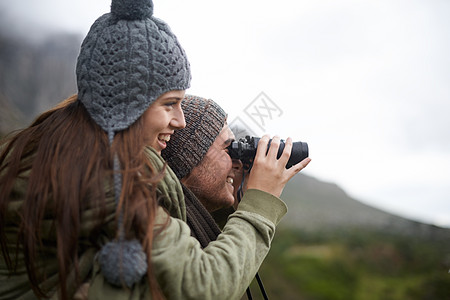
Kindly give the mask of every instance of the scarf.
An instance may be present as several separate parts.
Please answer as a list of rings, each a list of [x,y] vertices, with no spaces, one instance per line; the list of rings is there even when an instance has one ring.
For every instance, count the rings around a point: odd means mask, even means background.
[[[159,204],[167,210],[170,216],[186,221],[186,206],[182,188],[180,182],[173,171],[167,164],[164,160],[154,149],[150,147],[146,147],[145,154],[157,171],[165,170],[165,174],[163,179],[158,183],[157,191],[157,195]]]
[[[186,205],[187,224],[188,224],[191,230],[191,235],[197,239],[200,243],[203,249],[212,241],[216,240],[221,231],[210,214],[203,205],[193,193],[187,187],[182,184],[182,188],[184,193]]]

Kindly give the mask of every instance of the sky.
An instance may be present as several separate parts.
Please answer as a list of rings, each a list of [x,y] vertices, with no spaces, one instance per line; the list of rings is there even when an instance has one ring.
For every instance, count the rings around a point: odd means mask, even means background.
[[[372,1],[340,0],[277,0],[233,0],[225,1],[203,0],[154,0],[154,15],[168,23],[184,48],[191,64],[193,80],[188,93],[213,99],[229,113],[228,122],[246,127],[252,133],[259,136],[265,133],[308,143],[312,162],[303,172],[320,180],[337,184],[355,199],[395,214],[415,220],[450,228],[450,77],[450,2],[446,0],[388,0]],[[40,0],[0,1],[0,8],[9,18],[21,20],[21,28],[45,28],[57,31],[66,31],[85,35],[96,18],[109,11],[110,0]]]

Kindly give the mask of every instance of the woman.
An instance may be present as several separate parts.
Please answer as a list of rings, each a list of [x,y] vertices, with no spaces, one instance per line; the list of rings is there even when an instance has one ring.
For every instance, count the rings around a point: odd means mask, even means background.
[[[289,142],[280,161],[275,156],[276,137],[268,154],[258,153],[248,185],[249,189],[237,211],[230,220],[217,240],[203,250],[190,233],[185,221],[185,207],[179,182],[159,155],[175,129],[185,127],[180,103],[190,83],[190,69],[185,53],[166,24],[152,16],[153,7],[150,1],[127,1],[113,0],[110,13],[99,18],[92,26],[82,45],[77,65],[78,95],[70,98],[59,106],[39,116],[33,124],[2,142],[0,153],[0,242],[2,253],[0,264],[0,299],[71,298],[108,299],[164,299],[235,299],[242,295],[268,251],[276,224],[286,211],[285,205],[277,197],[288,180],[309,162],[303,162],[288,170],[284,169],[289,153]],[[268,137],[264,137],[259,148],[267,147]]]
[[[94,256],[105,240],[113,240],[116,234],[114,219],[116,212],[113,185],[113,166],[112,149],[117,148],[116,153],[121,157],[123,177],[122,193],[125,229],[132,235],[149,244],[145,249],[150,258],[153,230],[148,230],[155,218],[156,202],[154,183],[161,180],[162,174],[151,165],[146,155],[154,155],[145,146],[146,144],[160,150],[164,144],[159,133],[184,127],[184,118],[179,104],[185,92],[173,91],[164,94],[151,104],[142,117],[126,130],[120,132],[114,139],[114,143],[110,147],[107,135],[92,119],[77,96],[71,97],[58,107],[42,115],[28,128],[2,143],[1,174],[1,248],[8,270],[1,264],[0,273],[0,299],[50,297],[59,287],[62,299],[67,299],[82,282],[88,281]],[[154,276],[150,273],[152,280],[149,285],[154,285]],[[33,289],[27,287],[28,281]]]

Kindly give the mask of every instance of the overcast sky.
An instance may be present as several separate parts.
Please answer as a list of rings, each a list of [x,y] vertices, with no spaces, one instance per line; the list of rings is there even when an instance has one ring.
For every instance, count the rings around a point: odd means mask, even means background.
[[[265,132],[308,142],[313,160],[304,173],[321,180],[336,183],[350,195],[363,202],[412,219],[450,227],[450,55],[450,2],[446,0],[383,0],[379,1],[325,0],[308,1],[300,0],[236,0],[224,1],[202,0],[154,0],[154,14],[168,23],[185,49],[191,63],[193,79],[189,93],[214,99],[229,113],[229,122],[242,123],[259,136]],[[93,21],[102,14],[109,11],[110,0],[39,0],[0,1],[2,10],[10,18],[18,20],[23,28],[40,26],[86,34]]]

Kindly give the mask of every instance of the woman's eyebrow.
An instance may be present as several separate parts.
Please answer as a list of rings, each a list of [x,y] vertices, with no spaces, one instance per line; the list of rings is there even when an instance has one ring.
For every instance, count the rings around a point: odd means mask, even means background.
[[[162,100],[169,101],[174,101],[178,102],[183,100],[183,98],[177,97],[169,97]]]

